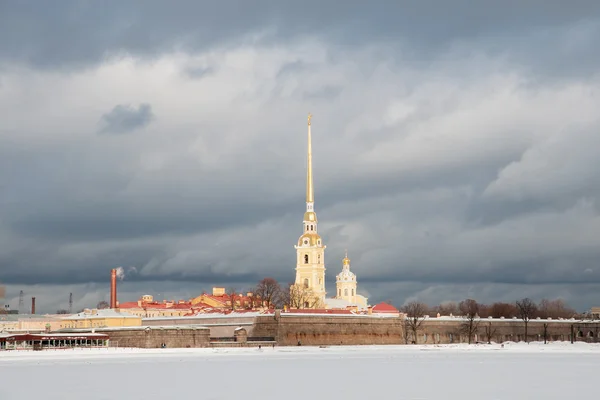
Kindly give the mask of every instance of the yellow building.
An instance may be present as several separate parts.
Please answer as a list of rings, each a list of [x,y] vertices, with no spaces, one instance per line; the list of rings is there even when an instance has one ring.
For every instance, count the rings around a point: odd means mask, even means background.
[[[324,253],[326,247],[318,233],[318,222],[314,206],[314,193],[312,159],[312,146],[311,117],[309,113],[308,118],[307,174],[306,183],[306,209],[303,219],[303,232],[295,246],[297,259],[295,284],[290,290],[290,307],[295,308],[325,308],[329,309],[342,308],[359,308],[363,309],[368,307],[367,298],[357,293],[357,282],[355,274],[350,271],[350,261],[347,256],[343,261],[343,268],[336,280],[336,296],[332,298],[326,298],[325,266]]]
[[[326,298],[325,266],[324,253],[326,247],[318,232],[318,221],[314,207],[314,192],[312,158],[312,146],[311,117],[309,113],[308,118],[307,174],[306,183],[306,209],[303,219],[303,232],[295,246],[296,252],[296,272],[295,285],[291,288],[290,297],[290,307],[295,308],[367,308],[367,298],[358,294],[356,276],[349,270],[350,260],[346,257],[343,262],[343,268],[336,281],[336,296],[332,298]]]
[[[60,327],[61,320],[59,315],[13,314],[0,315],[0,332],[40,332],[51,331],[59,329]]]
[[[61,318],[60,329],[83,329],[94,328],[117,327],[124,327],[141,326],[141,317],[124,312],[117,311],[112,309],[104,309],[100,310],[94,309],[87,309],[80,313]]]
[[[297,253],[295,285],[310,292],[314,299],[305,299],[302,301],[304,308],[319,308],[323,306],[326,294],[325,283],[325,270],[324,251],[326,247],[318,233],[318,222],[314,207],[314,192],[312,166],[311,120],[311,116],[309,113],[308,121],[307,175],[306,188],[306,209],[303,220],[303,232],[299,239],[295,248]]]

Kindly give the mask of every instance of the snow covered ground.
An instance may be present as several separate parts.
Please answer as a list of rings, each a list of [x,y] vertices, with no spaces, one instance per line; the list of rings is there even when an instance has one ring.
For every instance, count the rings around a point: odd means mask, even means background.
[[[84,399],[88,400],[217,399],[344,399],[367,399],[376,397],[388,399],[541,399],[548,400],[595,394],[600,386],[596,378],[600,362],[600,345],[579,343],[527,344],[510,343],[502,347],[498,345],[381,346],[339,347],[290,347],[254,349],[124,349],[60,350],[37,352],[0,352],[0,400],[27,400],[31,399],[60,400]]]

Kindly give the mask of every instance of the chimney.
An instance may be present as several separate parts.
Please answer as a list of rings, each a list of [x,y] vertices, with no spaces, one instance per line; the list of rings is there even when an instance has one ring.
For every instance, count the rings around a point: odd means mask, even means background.
[[[117,307],[117,270],[112,268],[111,273],[110,295],[110,308],[112,309],[116,309]]]
[[[36,312],[35,308],[36,306],[36,299],[37,298],[33,297],[31,299],[31,314],[35,314]]]

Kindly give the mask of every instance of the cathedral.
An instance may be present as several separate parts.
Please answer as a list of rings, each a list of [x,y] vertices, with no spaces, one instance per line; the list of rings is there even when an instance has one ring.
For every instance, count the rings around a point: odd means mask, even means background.
[[[309,113],[308,118],[307,176],[306,181],[306,209],[303,220],[303,232],[295,246],[297,254],[295,284],[292,288],[291,298],[296,308],[324,308],[328,309],[353,307],[361,309],[367,308],[367,298],[357,293],[357,282],[356,275],[350,271],[350,260],[347,254],[342,261],[342,271],[336,276],[336,295],[331,298],[326,298],[325,267],[324,251],[326,247],[318,233],[318,222],[314,207],[314,193],[312,159],[311,117]]]

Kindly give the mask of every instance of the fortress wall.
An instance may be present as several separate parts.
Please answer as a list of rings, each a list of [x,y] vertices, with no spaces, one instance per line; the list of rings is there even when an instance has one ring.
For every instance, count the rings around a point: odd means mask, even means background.
[[[398,318],[384,318],[365,316],[340,316],[306,315],[302,316],[277,314],[273,316],[256,318],[254,329],[254,336],[274,336],[278,345],[298,345],[298,341],[303,345],[358,345],[381,344],[403,344],[402,321]]]
[[[600,323],[584,323],[580,321],[554,320],[531,320],[528,324],[528,341],[544,341],[544,324],[547,324],[546,337],[548,341],[571,341],[571,334],[576,341],[596,341],[600,330]],[[465,322],[459,319],[453,320],[432,318],[424,320],[417,335],[417,344],[432,344],[463,343],[468,342],[468,334],[465,330]],[[473,340],[483,342],[490,340],[497,343],[508,341],[525,341],[525,326],[523,321],[519,319],[480,319],[477,323],[477,330]],[[411,331],[407,329],[407,336],[404,341],[413,342]]]
[[[109,338],[113,345],[120,347],[151,348],[160,348],[163,342],[169,348],[184,348],[188,347],[193,348],[206,347],[210,347],[210,337],[209,330],[205,328],[157,328],[135,329],[118,329],[112,330],[109,328],[96,331],[108,334]]]
[[[253,336],[274,337],[279,345],[297,345],[299,340],[302,345],[356,345],[379,344],[404,344],[413,342],[411,331],[400,318],[387,318],[359,316],[299,315],[278,313],[274,316],[262,316],[255,319]],[[560,320],[530,320],[528,326],[528,341],[544,341],[544,324],[547,324],[546,337],[548,341],[570,341],[572,334],[575,341],[596,342],[600,333],[600,322],[588,322]],[[418,331],[416,343],[421,344],[444,344],[468,342],[468,335],[464,328],[465,321],[459,319],[429,318],[424,320]],[[519,319],[480,319],[477,323],[477,329],[472,341],[486,342],[491,341],[498,343],[509,341],[525,341],[524,322]]]
[[[413,339],[410,329],[405,329],[405,323],[401,318],[372,316],[288,314],[278,312],[274,315],[254,316],[250,318],[225,318],[203,319],[203,322],[214,323],[213,326],[203,327],[192,325],[200,323],[198,318],[180,318],[179,324],[174,323],[174,319],[168,319],[168,325],[161,326],[111,329],[106,327],[95,331],[109,334],[111,341],[118,342],[118,347],[158,348],[163,342],[169,347],[192,347],[247,346],[251,343],[210,343],[210,338],[233,338],[235,328],[242,326],[246,331],[248,337],[274,338],[278,346],[296,346],[299,342],[303,345],[352,345],[397,344],[411,343]],[[528,341],[544,341],[544,324],[547,324],[547,340],[552,341],[571,341],[571,333],[576,341],[596,342],[600,333],[600,322],[589,322],[558,320],[530,320],[528,330]],[[420,344],[468,343],[468,337],[463,328],[464,321],[459,319],[437,318],[429,318],[424,320],[418,331],[416,341]],[[498,343],[508,341],[524,341],[524,323],[517,319],[481,319],[478,323],[478,327],[474,341],[488,342],[487,332],[491,332],[491,341]]]
[[[168,325],[169,326],[183,326],[196,325],[209,328],[211,337],[233,337],[235,328],[242,327],[248,332],[248,336],[254,336],[253,332],[255,316],[213,317],[209,317],[199,316],[201,317],[151,318],[146,318],[142,319],[142,325],[145,326],[155,327]]]

